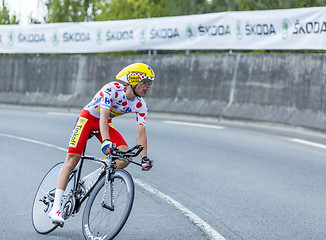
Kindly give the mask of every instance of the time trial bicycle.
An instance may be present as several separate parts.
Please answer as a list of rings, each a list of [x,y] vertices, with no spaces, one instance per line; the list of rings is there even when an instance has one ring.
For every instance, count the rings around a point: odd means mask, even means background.
[[[140,144],[126,151],[113,148],[110,154],[105,158],[98,158],[85,155],[86,145],[78,165],[70,175],[68,184],[61,201],[62,216],[66,220],[80,211],[82,203],[87,199],[82,219],[82,228],[85,239],[93,239],[104,240],[113,239],[121,230],[125,224],[132,208],[134,197],[134,183],[130,174],[125,169],[116,169],[115,160],[124,160],[140,166],[143,165],[130,159],[139,155],[143,148]],[[35,230],[41,234],[46,234],[51,232],[56,229],[59,225],[54,225],[48,215],[52,208],[58,174],[64,162],[61,162],[52,167],[44,177],[39,186],[34,198],[32,210],[32,223]],[[81,179],[81,174],[83,166],[85,160],[91,160],[101,163],[102,167]],[[99,131],[94,131],[90,133],[89,139],[95,135],[99,134]]]

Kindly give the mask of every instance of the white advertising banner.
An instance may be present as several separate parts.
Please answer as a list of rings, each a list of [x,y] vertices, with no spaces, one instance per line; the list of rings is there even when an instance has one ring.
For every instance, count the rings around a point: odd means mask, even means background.
[[[294,50],[299,49],[326,49],[326,7],[316,7],[314,8],[307,8],[276,10],[232,12],[227,12],[171,17],[154,18],[114,21],[67,23],[39,24],[22,26],[18,25],[0,25],[0,53],[88,53],[122,51],[151,50],[184,50],[241,49],[245,50],[264,49]]]

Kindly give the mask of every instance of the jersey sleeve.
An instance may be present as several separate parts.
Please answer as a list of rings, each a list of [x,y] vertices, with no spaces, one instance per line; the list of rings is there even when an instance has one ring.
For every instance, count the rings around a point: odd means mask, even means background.
[[[141,125],[146,126],[146,122],[147,112],[148,112],[146,104],[143,104],[145,105],[141,107],[137,113],[136,111],[136,118],[137,124]]]
[[[103,108],[110,109],[112,105],[112,96],[114,96],[114,93],[116,89],[110,84],[108,84],[104,86],[100,91],[101,101],[101,105],[100,103],[101,108]]]

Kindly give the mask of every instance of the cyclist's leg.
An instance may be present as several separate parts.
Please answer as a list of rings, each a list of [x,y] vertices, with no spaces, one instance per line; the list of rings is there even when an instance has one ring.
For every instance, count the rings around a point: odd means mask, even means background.
[[[78,117],[70,139],[69,145],[68,152],[65,162],[59,173],[56,186],[55,197],[53,207],[49,214],[52,219],[53,223],[63,224],[64,220],[61,214],[62,211],[61,206],[61,199],[64,192],[68,183],[69,176],[77,165],[82,153],[88,139],[89,133],[91,131],[92,125],[91,121],[88,121],[88,119],[82,117]]]
[[[86,145],[90,133],[94,128],[94,124],[96,125],[93,120],[85,118],[80,116],[77,120],[70,139],[68,151],[64,164],[59,174],[57,184],[57,188],[65,190],[69,180],[69,176],[75,168],[79,161],[82,153]]]
[[[122,169],[128,166],[129,164],[130,163],[122,160],[116,160],[116,166],[118,169]],[[119,147],[116,147],[121,150],[126,151],[128,150],[128,146],[124,145],[120,145]],[[129,160],[132,160],[132,158],[129,158]]]
[[[59,189],[65,190],[67,186],[69,178],[70,175],[75,168],[78,163],[80,159],[81,155],[72,153],[68,153],[65,161],[59,173],[57,183],[56,188]]]

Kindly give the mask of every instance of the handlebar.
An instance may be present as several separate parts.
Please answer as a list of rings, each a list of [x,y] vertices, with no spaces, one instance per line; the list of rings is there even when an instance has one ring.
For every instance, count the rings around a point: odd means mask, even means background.
[[[138,156],[143,149],[143,146],[139,145],[137,145],[130,149],[126,151],[120,150],[116,148],[116,144],[114,143],[113,142],[113,147],[111,151],[111,155],[121,157],[123,158],[134,157]],[[92,130],[89,135],[89,139],[93,137],[94,136],[98,135],[101,132],[97,130]],[[135,152],[133,151],[138,150]]]
[[[112,147],[110,154],[105,158],[106,159],[87,156],[86,156],[83,154],[82,158],[87,159],[93,160],[101,162],[106,165],[106,163],[105,159],[108,160],[109,158],[113,160],[119,159],[124,160],[137,165],[142,166],[142,164],[130,160],[131,157],[135,157],[138,156],[143,149],[144,147],[141,145],[137,145],[125,151],[117,149],[115,142],[114,144],[113,142]],[[97,135],[101,133],[97,130],[93,130],[89,135],[89,139]]]
[[[110,155],[124,158],[134,157],[138,156],[143,149],[143,146],[139,145],[137,145],[133,147],[126,151],[120,150],[114,147],[113,148]]]

